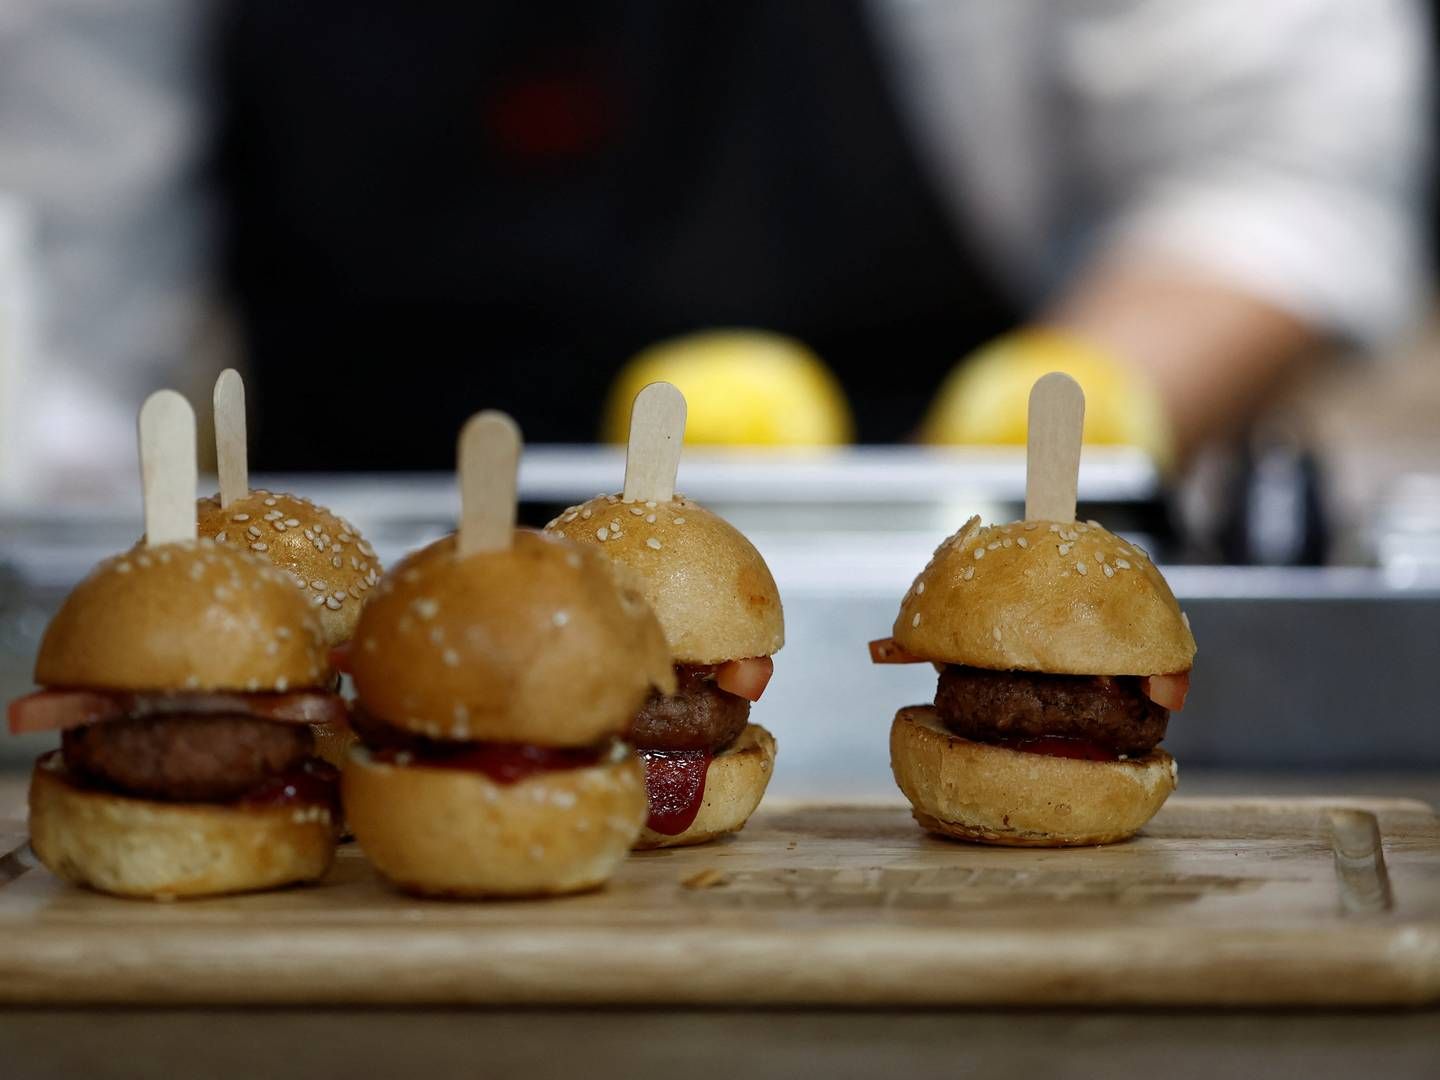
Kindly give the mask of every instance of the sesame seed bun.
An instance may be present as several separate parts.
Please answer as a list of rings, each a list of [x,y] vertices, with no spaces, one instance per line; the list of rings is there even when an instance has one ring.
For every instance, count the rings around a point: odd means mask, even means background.
[[[357,696],[369,714],[396,727],[431,738],[520,742],[554,747],[587,746],[624,731],[653,687],[672,694],[675,684],[671,659],[659,626],[642,597],[618,580],[612,566],[594,549],[521,529],[510,548],[458,557],[453,535],[442,539],[402,560],[372,593],[359,621],[351,662]]]
[[[328,806],[249,807],[199,803],[168,803],[135,798],[81,786],[66,772],[59,750],[40,757],[33,772],[29,796],[31,844],[40,861],[59,877],[71,883],[120,896],[165,899],[208,896],[266,889],[323,878],[334,856],[335,834]]]
[[[498,783],[479,772],[455,768],[391,765],[376,761],[362,746],[352,750],[341,780],[348,821],[357,839],[379,873],[403,889],[425,895],[465,898],[552,895],[588,890],[602,885],[622,862],[645,821],[647,806],[641,767],[632,755],[617,746],[624,756],[589,767],[542,772],[510,785]]]
[[[1189,671],[1196,648],[1189,626],[1164,578],[1141,550],[1094,523],[1028,521],[981,528],[974,518],[940,546],[902,601],[892,634],[900,647],[926,660],[992,669],[1092,675],[1151,675]]]
[[[668,836],[645,827],[635,845],[636,849],[650,849],[700,844],[742,829],[761,801],[773,771],[776,749],[775,741],[770,732],[761,726],[750,723],[731,746],[713,758],[707,771],[702,805],[694,821],[683,833]]]
[[[642,593],[659,618],[674,658],[678,663],[707,664],[775,654],[784,644],[783,610],[776,585],[762,557],[746,537],[722,518],[680,495],[665,503],[626,502],[610,494],[566,510],[546,527],[548,531],[600,548],[607,557],[637,573]]]
[[[1174,758],[1157,747],[1140,759],[1109,762],[1078,760],[1020,751],[966,740],[947,731],[931,706],[901,708],[893,723],[890,736],[891,764],[895,780],[912,805],[915,820],[930,832],[969,841],[1003,846],[1052,847],[1109,844],[1129,838],[1153,817],[1177,785]]]
[[[232,548],[259,553],[289,575],[315,609],[325,632],[327,645],[335,646],[351,639],[368,591],[378,584],[383,569],[373,550],[354,527],[328,510],[296,495],[256,490],[222,510],[218,496],[197,501],[198,535]]]
[[[283,691],[320,686],[330,673],[320,622],[287,577],[259,557],[200,540],[152,546],[142,545],[101,562],[69,595],[45,632],[36,661],[35,681],[49,687],[139,691],[217,690],[234,691]]]

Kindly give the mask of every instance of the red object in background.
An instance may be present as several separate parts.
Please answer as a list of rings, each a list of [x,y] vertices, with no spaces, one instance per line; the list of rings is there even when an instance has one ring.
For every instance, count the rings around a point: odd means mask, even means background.
[[[608,82],[593,63],[580,58],[561,65],[556,63],[519,74],[505,82],[483,105],[483,121],[502,156],[524,162],[553,162],[592,154],[607,143],[615,128],[613,96]]]
[[[639,750],[639,755],[644,765],[649,812],[647,827],[655,832],[669,836],[679,835],[692,825],[703,803],[706,775],[713,755],[703,750]]]

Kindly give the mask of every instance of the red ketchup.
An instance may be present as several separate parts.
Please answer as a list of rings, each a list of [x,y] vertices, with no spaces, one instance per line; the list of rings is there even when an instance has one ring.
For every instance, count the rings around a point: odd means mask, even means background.
[[[553,748],[524,744],[475,742],[463,744],[452,750],[411,752],[395,749],[387,749],[374,752],[374,759],[390,765],[412,765],[470,770],[482,773],[494,782],[507,785],[519,782],[539,773],[589,767],[599,763],[604,750],[589,747],[579,748]]]
[[[1087,740],[1055,736],[1001,740],[998,744],[1005,748],[1019,751],[1080,760],[1103,762],[1113,762],[1119,759],[1115,752],[1099,744]]]
[[[240,797],[238,801],[243,805],[262,808],[292,806],[324,805],[337,812],[339,807],[339,772],[332,764],[312,757],[295,769],[266,780]]]
[[[671,836],[683,833],[695,820],[703,801],[706,776],[713,755],[703,750],[664,750],[644,749],[637,751],[644,765],[649,809],[648,828],[660,834]]]

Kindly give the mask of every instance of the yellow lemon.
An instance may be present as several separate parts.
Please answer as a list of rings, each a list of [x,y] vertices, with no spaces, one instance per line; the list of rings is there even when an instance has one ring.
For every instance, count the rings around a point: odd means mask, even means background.
[[[782,335],[759,330],[730,329],[698,332],[654,344],[632,358],[612,384],[606,410],[604,437],[609,442],[626,442],[632,403],[637,392],[652,381],[668,381],[678,387],[687,399],[686,441],[690,444],[796,446],[836,445],[850,441],[854,427],[847,400],[836,378],[815,354],[799,342]]]
[[[1028,329],[1003,337],[978,350],[947,377],[933,401],[921,429],[921,440],[934,444],[1025,444],[1029,393],[1036,380],[1050,371],[1063,371],[1077,380],[1086,394],[1085,443],[1138,446],[1160,463],[1167,464],[1172,456],[1172,440],[1162,402],[1143,375],[1092,345],[1055,330]]]

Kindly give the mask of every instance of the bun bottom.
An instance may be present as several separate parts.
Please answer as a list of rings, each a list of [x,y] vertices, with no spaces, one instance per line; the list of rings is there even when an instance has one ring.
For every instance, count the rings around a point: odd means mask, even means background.
[[[154,801],[86,788],[67,773],[58,750],[36,760],[29,795],[30,843],[41,862],[64,881],[118,896],[163,899],[211,896],[268,889],[324,877],[334,856],[335,834],[329,807],[314,805],[263,807]]]
[[[645,827],[635,845],[636,850],[643,850],[700,844],[742,829],[761,801],[770,780],[776,755],[776,743],[771,733],[760,725],[748,724],[732,745],[712,759],[706,773],[705,790],[701,807],[694,821],[684,832],[668,836]]]
[[[1176,765],[1171,755],[1157,747],[1139,759],[1110,762],[1085,761],[1031,753],[970,741],[952,734],[941,724],[933,706],[901,708],[892,725],[890,741],[892,773],[912,807],[915,820],[931,833],[991,845],[1030,847],[1086,846],[1113,843],[1129,838],[1152,818],[1176,787]]]
[[[403,890],[423,895],[460,898],[544,896],[585,891],[602,886],[623,860],[646,820],[647,806],[641,764],[631,753],[618,760],[581,768],[542,772],[511,784],[497,783],[480,772],[456,768],[385,764],[375,760],[362,744],[350,751],[341,780],[348,825],[378,872]]]

